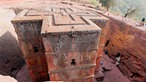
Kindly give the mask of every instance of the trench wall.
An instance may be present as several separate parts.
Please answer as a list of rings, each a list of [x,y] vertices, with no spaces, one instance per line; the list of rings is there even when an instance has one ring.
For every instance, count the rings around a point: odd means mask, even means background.
[[[118,52],[121,54],[121,61],[119,67],[119,68],[123,73],[125,75],[129,77],[132,82],[142,82],[146,81],[146,32],[143,31],[136,28],[135,27],[118,20],[116,20],[112,18],[110,18],[110,22],[109,24],[110,30],[109,28],[108,36],[106,41],[109,42],[106,48],[107,48],[109,56],[114,59]]]

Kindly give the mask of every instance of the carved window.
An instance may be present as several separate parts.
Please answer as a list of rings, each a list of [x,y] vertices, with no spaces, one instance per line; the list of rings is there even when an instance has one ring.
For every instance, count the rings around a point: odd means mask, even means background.
[[[72,59],[71,65],[76,65],[75,59]]]
[[[39,51],[38,47],[34,47],[34,51],[35,53],[39,52]]]

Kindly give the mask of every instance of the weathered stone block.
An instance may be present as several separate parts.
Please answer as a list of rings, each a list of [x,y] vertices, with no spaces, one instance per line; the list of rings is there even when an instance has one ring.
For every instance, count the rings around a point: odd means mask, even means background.
[[[73,8],[50,8],[49,11],[31,10],[30,11],[26,10],[22,11],[18,16],[16,16],[12,22],[18,35],[21,47],[22,50],[30,72],[30,75],[33,81],[44,81],[43,77],[47,76],[46,73],[49,72],[50,78],[50,80],[58,81],[59,80],[64,81],[89,82],[93,82],[94,74],[96,65],[99,66],[99,63],[96,63],[96,60],[99,61],[101,56],[99,55],[98,54],[99,42],[101,33],[101,29],[97,26],[98,24],[104,28],[106,26],[102,26],[102,24],[106,24],[107,23],[106,19],[96,13],[96,14],[89,11],[85,11]],[[100,54],[102,50],[102,49],[99,50]],[[95,23],[95,22],[100,22],[96,24]],[[103,38],[103,40],[101,42],[105,40]],[[46,63],[46,59],[47,57],[47,61]]]
[[[36,20],[29,20],[31,18],[26,19],[21,15],[23,15],[28,12],[26,11],[28,10],[25,10],[23,11],[14,18],[14,20],[12,20],[12,22],[15,28],[16,34],[17,32],[19,42],[22,50],[23,51],[23,55],[25,59],[27,66],[29,70],[30,77],[31,77],[33,82],[39,81],[43,81],[46,76],[46,79],[47,77],[49,81],[49,75],[47,73],[48,70],[47,69],[47,65],[46,58],[45,54],[44,47],[41,35],[42,19]],[[45,74],[42,73],[40,72],[43,72],[47,74],[45,76],[43,75]],[[43,74],[42,76],[41,74],[42,74]]]
[[[47,56],[48,66],[48,70],[50,75],[50,79],[53,80],[61,80],[65,81],[69,80],[82,79],[89,76],[94,76],[94,68],[96,66],[96,62],[97,50],[97,46],[99,34],[98,30],[97,32],[78,32],[74,38],[69,34],[71,33],[63,33],[63,35],[59,33],[45,35],[47,36],[43,38],[46,40],[44,41],[49,43],[49,45],[45,45],[45,46],[50,47],[52,48],[52,52],[45,52],[47,53],[45,54],[50,56]],[[57,75],[61,78],[59,79],[54,79],[54,74],[59,74]],[[89,68],[93,68],[93,69],[88,70]]]

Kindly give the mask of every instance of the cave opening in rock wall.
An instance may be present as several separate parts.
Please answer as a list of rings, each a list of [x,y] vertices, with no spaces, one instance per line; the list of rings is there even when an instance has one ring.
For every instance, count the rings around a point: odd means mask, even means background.
[[[109,44],[109,40],[107,40],[105,44],[105,46],[106,48]]]
[[[39,52],[39,49],[36,47],[34,47],[34,51],[35,53]]]
[[[132,78],[135,77],[139,77],[141,76],[137,73],[133,73],[130,77]]]
[[[116,57],[120,57],[121,55],[122,54],[118,52],[116,55]]]
[[[72,59],[71,65],[76,65],[75,59]]]

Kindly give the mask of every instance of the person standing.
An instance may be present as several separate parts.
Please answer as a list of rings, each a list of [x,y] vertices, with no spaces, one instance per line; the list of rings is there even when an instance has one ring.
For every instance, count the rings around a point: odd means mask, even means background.
[[[114,63],[118,66],[120,62],[121,56],[121,55],[118,51],[116,58],[116,63]]]
[[[144,19],[143,17],[141,22],[145,22],[145,17]]]

